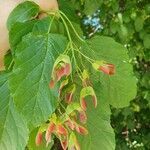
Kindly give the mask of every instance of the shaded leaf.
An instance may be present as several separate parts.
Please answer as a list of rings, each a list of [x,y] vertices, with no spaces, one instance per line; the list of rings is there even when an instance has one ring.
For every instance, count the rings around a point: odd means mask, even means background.
[[[12,61],[13,57],[11,51],[7,51],[6,55],[5,53],[4,62],[5,68],[6,70],[11,69],[12,69],[12,66],[11,66],[13,62]]]

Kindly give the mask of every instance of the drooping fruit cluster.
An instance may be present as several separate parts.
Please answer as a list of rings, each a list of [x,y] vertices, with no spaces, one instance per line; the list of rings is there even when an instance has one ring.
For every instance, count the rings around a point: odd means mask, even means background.
[[[69,149],[71,149],[80,150],[80,146],[77,140],[76,133],[83,135],[88,135],[88,130],[83,126],[86,126],[87,117],[86,113],[87,107],[87,102],[86,97],[90,96],[93,102],[94,107],[96,108],[97,106],[97,99],[96,94],[93,88],[88,71],[84,69],[80,75],[81,80],[82,84],[78,89],[80,89],[80,95],[78,99],[74,99],[75,92],[77,91],[77,87],[78,85],[74,83],[72,78],[73,74],[72,66],[70,58],[68,55],[61,54],[56,60],[53,67],[51,76],[51,80],[49,85],[50,89],[54,88],[57,83],[59,82],[60,86],[58,92],[59,105],[55,112],[51,117],[46,125],[44,125],[44,131],[42,126],[40,128],[36,138],[36,145],[40,145],[41,141],[42,143],[42,138],[43,132],[45,132],[45,138],[47,147],[48,145],[52,140],[52,135],[55,135],[60,141],[61,145],[64,150]],[[113,75],[115,70],[114,65],[112,64],[108,64],[107,62],[103,61],[93,61],[92,64],[93,68],[98,71],[102,71],[104,73],[109,75]]]
[[[43,129],[42,125],[38,132],[36,138],[36,144],[37,146],[41,144],[43,135],[42,135],[44,131],[45,133],[45,138],[47,147],[48,145],[52,140],[52,135],[55,135],[60,141],[61,145],[64,150],[68,149],[66,148],[80,150],[80,147],[76,137],[75,132],[80,134],[82,135],[86,135],[88,134],[88,130],[82,125],[86,123],[87,117],[85,113],[78,104],[79,103],[72,103],[66,108],[66,112],[58,116],[55,112],[49,120],[49,124],[43,125],[44,127]],[[79,124],[78,120],[80,120],[80,124]]]

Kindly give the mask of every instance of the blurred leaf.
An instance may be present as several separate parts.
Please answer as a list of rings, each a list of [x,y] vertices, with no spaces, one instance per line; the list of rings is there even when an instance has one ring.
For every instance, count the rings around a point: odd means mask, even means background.
[[[143,38],[144,41],[143,40],[144,44],[145,48],[150,49],[150,34],[146,34],[144,37],[144,40]]]
[[[85,6],[84,11],[86,15],[90,15],[94,13],[95,13],[95,11],[99,8],[103,1],[101,0],[85,0],[85,3],[84,8]]]
[[[135,29],[138,33],[141,29],[142,30],[144,23],[144,19],[141,15],[141,17],[137,17],[134,24],[135,25]]]

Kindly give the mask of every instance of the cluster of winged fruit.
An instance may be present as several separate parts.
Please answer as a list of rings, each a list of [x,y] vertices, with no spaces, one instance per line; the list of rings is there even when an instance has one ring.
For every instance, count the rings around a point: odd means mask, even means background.
[[[72,65],[69,57],[70,56],[61,54],[56,60],[53,67],[50,84],[49,85],[50,89],[52,89],[60,83],[58,94],[59,105],[56,110],[48,121],[48,123],[43,126],[40,127],[36,137],[36,145],[40,145],[42,141],[43,135],[43,131],[45,134],[45,138],[47,147],[52,140],[52,135],[55,135],[60,141],[61,145],[64,150],[68,149],[66,148],[80,150],[80,146],[77,140],[76,133],[78,133],[82,135],[86,135],[88,134],[88,130],[82,125],[86,125],[87,117],[86,113],[87,105],[86,100],[85,98],[89,96],[91,97],[95,108],[97,107],[97,98],[94,90],[92,86],[92,81],[90,81],[89,74],[87,70],[83,70],[81,77],[82,86],[80,92],[79,100],[75,100],[77,99],[73,97],[75,93],[77,88],[79,88],[78,85],[72,82]],[[115,70],[114,65],[101,61],[96,61],[92,63],[93,68],[99,71],[101,71],[109,75],[113,75]]]

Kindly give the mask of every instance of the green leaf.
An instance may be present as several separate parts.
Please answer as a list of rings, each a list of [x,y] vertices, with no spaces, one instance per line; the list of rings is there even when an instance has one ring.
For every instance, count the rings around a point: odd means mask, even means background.
[[[57,88],[50,90],[49,85],[51,75],[53,66],[55,60],[64,50],[66,46],[67,41],[65,37],[57,34],[36,35],[32,33],[23,38],[22,42],[18,45],[16,50],[15,65],[12,76],[10,80],[10,84],[11,90],[12,91],[15,103],[20,112],[24,115],[28,123],[31,127],[40,125],[42,122],[46,121],[55,109],[56,107],[58,91]]]
[[[106,37],[95,36],[95,37],[89,40],[88,41],[88,46],[83,45],[83,52],[86,53],[92,57],[96,60],[105,61],[107,62],[115,65],[115,69],[116,71],[114,75],[110,76],[99,72],[100,73],[94,72],[93,75],[93,80],[96,73],[97,75],[96,80],[100,81],[99,87],[101,90],[100,94],[100,98],[105,100],[109,100],[109,103],[115,107],[124,107],[129,105],[130,100],[131,100],[135,97],[136,93],[136,79],[133,74],[133,71],[132,66],[129,62],[129,58],[127,52],[127,50],[122,46],[114,41],[113,39]]]
[[[119,25],[118,21],[117,24],[113,19],[110,23],[110,32],[112,32],[114,34],[118,31]]]
[[[3,73],[4,74],[0,74],[0,149],[3,150],[24,150],[27,143],[28,137],[28,130],[26,125],[21,115],[17,112],[15,107],[13,103],[13,99],[11,98],[9,88],[7,79],[8,77],[8,75]]]
[[[9,16],[8,20],[7,21],[7,26],[9,30],[10,30],[13,25],[17,22],[24,22],[32,19],[35,18],[38,14],[40,10],[38,5],[33,2],[27,1],[25,2],[20,4],[13,10]]]
[[[103,1],[101,0],[85,0],[85,3],[84,8],[85,6],[84,11],[86,15],[91,15],[99,8]]]
[[[143,40],[144,45],[145,48],[150,49],[150,34],[146,34],[144,37],[144,40],[143,38],[144,41]]]
[[[119,38],[123,41],[125,42],[128,38],[128,30],[125,25],[121,24],[123,25],[120,25],[120,27],[118,29]]]
[[[86,101],[88,102],[87,118],[88,116],[87,123],[88,135],[84,136],[80,136],[78,139],[81,147],[81,150],[100,150],[98,149],[105,150],[114,150],[115,148],[115,135],[112,128],[110,124],[110,113],[111,115],[110,108],[108,102],[101,98],[99,93],[102,91],[99,88],[99,83],[97,83],[94,88],[95,88],[97,94],[98,100],[98,104],[96,110],[91,103],[88,103],[91,101]]]
[[[31,32],[33,27],[36,22],[35,20],[31,21],[28,21],[23,23],[19,22],[15,23],[12,27],[9,33],[9,40],[11,49],[14,50],[16,47],[21,41],[23,36],[24,36],[30,32]]]
[[[144,21],[144,17],[140,16],[141,17],[137,17],[134,23],[135,27],[135,30],[138,32],[143,29]]]

